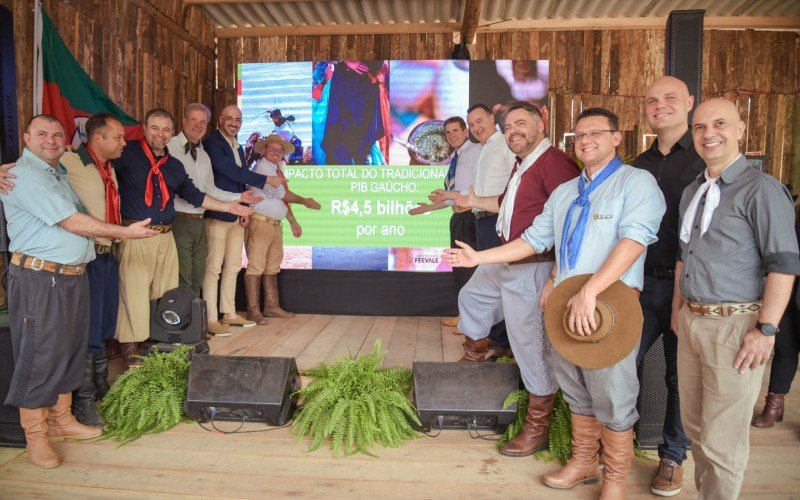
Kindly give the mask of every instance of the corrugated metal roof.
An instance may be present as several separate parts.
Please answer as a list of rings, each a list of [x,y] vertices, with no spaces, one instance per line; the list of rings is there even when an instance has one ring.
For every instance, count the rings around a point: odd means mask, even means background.
[[[406,23],[435,25],[461,22],[466,0],[273,0],[256,1],[235,0],[185,0],[186,3],[202,4],[213,24],[219,29],[233,28],[353,25],[385,25]],[[800,18],[800,1],[791,0],[530,0],[482,0],[480,24],[485,30],[488,25],[510,21],[559,20],[623,19],[631,21],[666,17],[672,10],[706,10],[706,17],[745,17]]]

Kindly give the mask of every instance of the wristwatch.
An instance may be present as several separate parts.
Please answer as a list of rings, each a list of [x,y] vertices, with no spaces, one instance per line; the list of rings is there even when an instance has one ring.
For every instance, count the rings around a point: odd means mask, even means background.
[[[755,328],[759,330],[763,335],[768,336],[774,336],[780,331],[778,327],[774,325],[769,323],[765,323],[757,322]]]

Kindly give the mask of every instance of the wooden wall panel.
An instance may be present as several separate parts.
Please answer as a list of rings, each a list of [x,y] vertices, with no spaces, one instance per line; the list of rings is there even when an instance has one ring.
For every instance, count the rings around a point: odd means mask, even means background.
[[[211,104],[213,98],[215,43],[213,27],[200,6],[183,7],[183,0],[71,0],[67,2],[56,0],[43,0],[43,7],[53,21],[65,43],[87,74],[123,109],[134,118],[141,120],[148,109],[161,106],[179,116],[186,103],[198,101]],[[32,90],[33,0],[7,0],[14,6],[19,112],[21,126],[30,117],[32,110]]]
[[[578,113],[587,106],[604,106],[617,113],[625,130],[622,154],[631,158],[640,152],[643,134],[651,132],[644,119],[643,95],[648,84],[664,73],[665,32],[661,29],[636,30],[538,31],[479,33],[470,49],[474,59],[530,58],[551,60],[550,97],[553,108],[553,138],[556,143],[570,130]],[[748,129],[742,148],[751,151],[762,151],[767,157],[767,170],[788,184],[793,176],[800,185],[798,150],[800,72],[798,59],[800,44],[796,33],[746,30],[708,30],[704,33],[703,98],[722,96],[736,100]],[[219,39],[217,103],[235,101],[235,65],[241,62],[365,59],[432,59],[449,58],[452,42],[449,34],[410,34],[406,35],[360,35]]]

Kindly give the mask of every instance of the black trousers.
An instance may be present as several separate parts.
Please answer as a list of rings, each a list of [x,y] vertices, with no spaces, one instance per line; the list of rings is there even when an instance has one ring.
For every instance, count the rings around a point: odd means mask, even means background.
[[[86,274],[75,276],[56,275],[43,271],[36,271],[9,265],[7,286],[12,347],[15,367],[5,404],[32,409],[53,406],[60,394],[70,393],[81,385],[87,350],[90,311],[88,278]]]
[[[477,240],[475,226],[475,216],[469,211],[458,213],[453,213],[450,220],[450,242],[451,248],[458,248],[455,242],[457,240],[467,244],[472,248],[476,248]],[[456,289],[456,295],[472,276],[476,268],[470,268],[454,267],[453,273]]]
[[[477,250],[484,250],[500,246],[502,243],[499,236],[496,231],[497,215],[476,219]],[[488,337],[494,341],[497,349],[510,349],[510,344],[504,320],[492,326]]]
[[[788,306],[781,320],[779,327],[780,331],[776,336],[774,357],[772,361],[768,390],[773,393],[785,394],[789,392],[798,367],[798,356],[800,352],[800,311],[793,300]]]

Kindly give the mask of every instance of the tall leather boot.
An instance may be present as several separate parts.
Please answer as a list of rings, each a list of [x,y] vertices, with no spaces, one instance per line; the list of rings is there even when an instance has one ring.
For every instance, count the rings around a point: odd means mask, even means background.
[[[465,354],[458,362],[482,362],[487,360],[485,358],[489,350],[488,344],[490,339],[484,338],[476,341],[466,336],[464,336],[465,342],[463,343]]]
[[[571,416],[572,430],[572,455],[567,464],[558,472],[544,475],[543,481],[546,486],[558,489],[570,489],[579,483],[594,484],[600,482],[599,459],[598,452],[601,433],[601,425],[595,416],[584,416],[572,412]]]
[[[105,423],[98,413],[95,404],[96,391],[94,378],[95,374],[94,364],[95,360],[93,353],[87,353],[85,362],[83,378],[81,386],[72,393],[72,412],[78,422],[87,426],[104,427]]]
[[[106,350],[94,354],[94,383],[96,391],[95,398],[100,401],[103,398],[110,388],[108,380],[108,364],[109,360],[108,355],[108,351]]]
[[[538,451],[544,450],[549,447],[549,436],[550,422],[555,398],[555,394],[544,396],[539,396],[529,393],[529,402],[523,427],[515,437],[500,448],[499,453],[505,456],[518,457],[528,456]]]
[[[622,500],[626,499],[627,477],[630,471],[633,457],[633,428],[619,432],[601,427],[601,440],[603,444],[604,454],[603,484],[600,497],[601,500]]]
[[[258,325],[263,325],[267,324],[267,320],[262,314],[259,307],[259,304],[261,281],[260,277],[256,275],[249,275],[245,274],[244,278],[244,282],[247,304],[247,311],[248,319],[254,322]]]
[[[785,395],[776,393],[768,393],[766,397],[765,405],[761,414],[757,416],[753,419],[752,425],[761,428],[772,428],[776,422],[782,422],[784,414],[784,403]]]
[[[294,317],[294,313],[288,312],[282,309],[279,304],[279,291],[277,275],[273,274],[264,274],[262,277],[262,282],[264,290],[264,307],[263,314],[264,316],[282,318],[286,319]]]
[[[103,431],[99,428],[85,425],[77,421],[71,411],[72,395],[70,392],[65,394],[60,394],[55,405],[49,409],[47,420],[47,424],[49,428],[49,434],[51,438],[63,438],[79,440],[90,439],[100,436]]]
[[[139,347],[137,342],[124,343],[120,342],[120,352],[126,367],[126,369],[141,367],[141,359],[137,357],[133,357],[140,355]]]
[[[47,469],[58,467],[61,461],[56,452],[51,445],[48,435],[48,428],[47,419],[49,408],[44,408],[28,409],[19,407],[21,427],[23,427],[27,443],[26,447],[30,460],[38,466]]]

